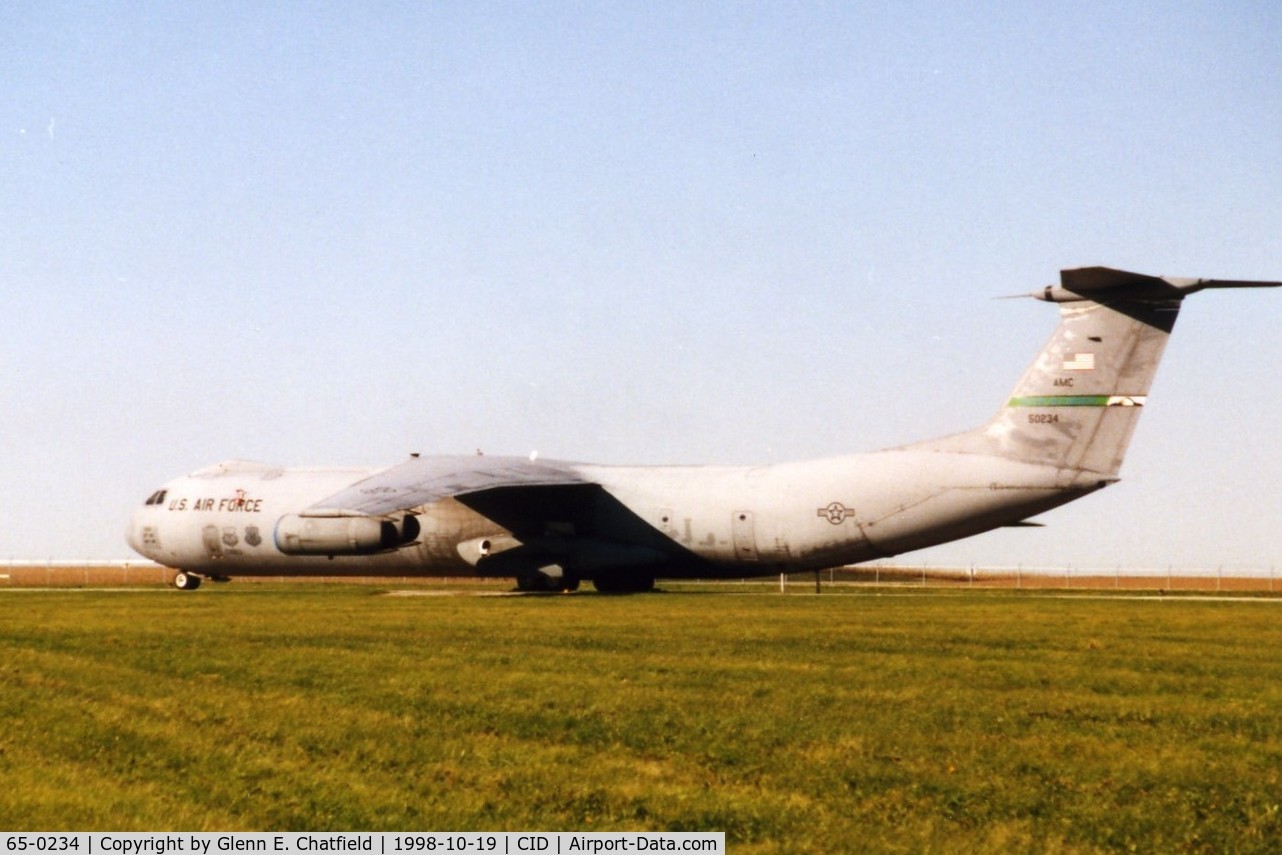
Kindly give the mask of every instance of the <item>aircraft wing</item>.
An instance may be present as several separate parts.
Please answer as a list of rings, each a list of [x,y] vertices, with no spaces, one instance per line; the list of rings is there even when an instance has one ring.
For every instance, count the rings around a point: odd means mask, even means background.
[[[667,559],[675,550],[673,542],[641,519],[571,462],[535,461],[518,457],[437,456],[416,458],[374,474],[313,505],[299,515],[306,517],[388,516],[450,497],[499,524],[524,544],[481,560],[497,575],[513,575],[554,562],[571,562],[581,572],[656,564]]]
[[[301,514],[307,517],[382,516],[409,509],[450,497],[459,498],[483,492],[509,488],[592,486],[593,482],[583,477],[572,464],[554,461],[536,461],[519,457],[457,455],[417,457],[372,475],[315,504]]]

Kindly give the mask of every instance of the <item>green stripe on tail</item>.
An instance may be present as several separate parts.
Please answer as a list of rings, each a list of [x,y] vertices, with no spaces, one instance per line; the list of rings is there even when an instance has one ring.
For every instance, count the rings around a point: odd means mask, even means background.
[[[1009,407],[1099,407],[1122,406],[1143,406],[1147,396],[1091,395],[1075,395],[1073,396],[1022,396],[1012,397],[1008,402]]]

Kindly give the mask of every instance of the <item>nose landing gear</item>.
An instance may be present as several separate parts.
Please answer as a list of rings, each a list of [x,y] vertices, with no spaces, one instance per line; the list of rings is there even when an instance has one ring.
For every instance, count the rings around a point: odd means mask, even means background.
[[[202,578],[194,574],[181,571],[174,576],[173,584],[176,589],[186,591],[194,590],[200,587]]]

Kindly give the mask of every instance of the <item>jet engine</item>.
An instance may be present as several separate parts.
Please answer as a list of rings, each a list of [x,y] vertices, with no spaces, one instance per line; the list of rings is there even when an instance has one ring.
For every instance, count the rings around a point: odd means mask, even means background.
[[[408,545],[416,540],[421,530],[420,524],[412,514],[397,520],[390,520],[371,517],[305,517],[298,515],[286,515],[278,521],[275,532],[276,547],[283,553],[293,555],[360,555],[392,550]]]

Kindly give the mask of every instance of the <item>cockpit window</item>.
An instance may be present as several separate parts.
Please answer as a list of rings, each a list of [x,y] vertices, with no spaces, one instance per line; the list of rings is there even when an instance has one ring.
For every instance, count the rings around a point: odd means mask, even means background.
[[[145,505],[150,506],[163,504],[167,494],[167,490],[159,490],[154,493],[146,500]]]

